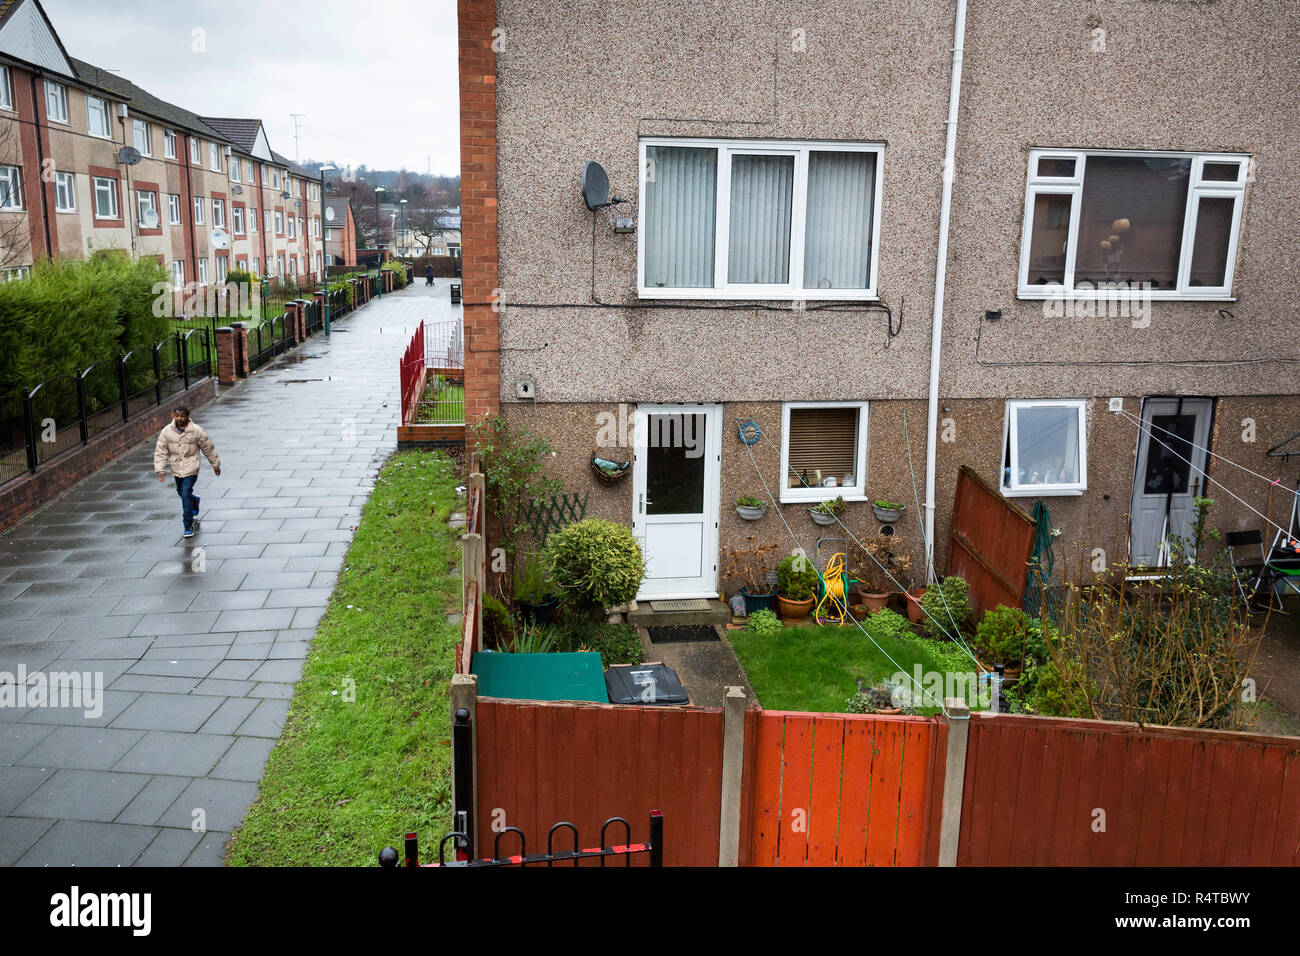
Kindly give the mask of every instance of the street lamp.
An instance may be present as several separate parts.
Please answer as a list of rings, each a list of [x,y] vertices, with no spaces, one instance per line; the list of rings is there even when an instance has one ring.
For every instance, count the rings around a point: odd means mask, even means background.
[[[380,215],[380,194],[387,191],[383,186],[375,186],[376,204],[376,261],[377,279],[379,277],[377,298],[382,296],[382,262],[380,248],[381,222]]]
[[[328,273],[327,240],[327,228],[324,214],[325,178],[325,170],[333,171],[336,167],[332,165],[322,165],[319,170],[320,197],[322,226],[321,238],[322,242],[322,264],[320,281],[324,292],[323,301],[324,316],[323,317],[325,335],[330,335],[329,300],[329,294],[327,277]]]
[[[405,206],[408,202],[407,198],[402,198],[399,202],[399,208],[401,212],[401,243],[399,247],[399,255],[404,257],[406,253],[406,240],[405,217]]]

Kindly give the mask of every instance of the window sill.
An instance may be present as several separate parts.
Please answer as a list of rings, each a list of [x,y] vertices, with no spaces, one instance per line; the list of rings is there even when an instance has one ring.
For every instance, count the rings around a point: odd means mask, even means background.
[[[1032,301],[1056,300],[1084,302],[1131,302],[1154,301],[1189,302],[1236,302],[1237,298],[1228,293],[1184,294],[1172,291],[1154,290],[1147,292],[1127,290],[1080,292],[1052,292],[1030,288],[1020,288],[1017,293],[1017,300]]]
[[[1004,488],[998,489],[1002,495],[1009,498],[1026,497],[1046,498],[1051,497],[1081,497],[1087,489],[1071,489],[1067,490],[1057,489],[1029,489],[1011,490]]]
[[[860,301],[866,303],[880,302],[878,293],[874,290],[805,290],[799,291],[766,289],[760,292],[748,293],[735,289],[697,288],[674,289],[660,288],[638,288],[637,298],[652,300],[728,300],[740,302],[773,302],[790,303],[802,301]]]
[[[779,499],[780,504],[798,505],[803,504],[814,505],[826,501],[831,501],[840,496],[847,503],[861,503],[869,500],[865,493],[856,490],[851,494],[843,494],[843,490],[839,488],[821,488],[826,494],[814,497],[791,497],[783,493]]]

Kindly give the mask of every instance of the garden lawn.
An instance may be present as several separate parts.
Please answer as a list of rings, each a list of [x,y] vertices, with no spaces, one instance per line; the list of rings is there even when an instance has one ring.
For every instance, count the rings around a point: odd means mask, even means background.
[[[874,643],[856,627],[824,627],[811,625],[785,628],[773,635],[762,635],[746,630],[729,631],[727,636],[764,708],[775,710],[845,713],[847,699],[855,693],[859,676],[866,686],[891,678],[898,670],[881,649],[910,675],[918,662],[924,672],[972,671],[973,664],[961,664],[962,653],[953,645],[914,636],[877,635]],[[937,710],[938,706],[923,708],[923,714]]]
[[[378,851],[386,845],[398,846],[405,831],[417,830],[425,847],[435,846],[450,828],[450,737],[448,692],[460,630],[446,615],[460,610],[459,534],[445,523],[449,513],[464,506],[456,493],[457,465],[442,452],[397,452],[386,463],[365,509],[326,613],[319,626],[280,739],[270,755],[257,799],[229,845],[227,864],[272,866],[375,865]]]

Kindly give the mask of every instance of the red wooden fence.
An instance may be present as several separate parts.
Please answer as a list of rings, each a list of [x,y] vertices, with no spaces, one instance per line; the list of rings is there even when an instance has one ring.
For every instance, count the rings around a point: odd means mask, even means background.
[[[951,522],[947,574],[963,577],[970,584],[969,599],[976,616],[996,606],[1020,607],[1023,601],[1036,527],[1034,520],[979,477],[972,469],[964,465],[959,470]]]
[[[748,866],[807,866],[919,865],[937,863],[946,727],[933,719],[762,711],[758,716],[749,819],[751,843]]]
[[[1300,743],[1297,739],[1114,723],[1003,715],[972,719],[967,759],[958,865],[1192,866],[1300,865]]]

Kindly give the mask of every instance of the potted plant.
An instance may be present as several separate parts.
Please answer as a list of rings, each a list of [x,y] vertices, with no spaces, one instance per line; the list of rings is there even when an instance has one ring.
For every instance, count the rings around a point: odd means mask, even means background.
[[[560,590],[548,580],[540,554],[532,553],[527,556],[515,580],[514,593],[515,604],[519,607],[526,622],[541,625],[549,624],[560,599]]]
[[[887,683],[882,681],[868,688],[864,686],[862,680],[858,678],[858,691],[846,701],[846,709],[847,713],[893,715],[901,714],[901,708],[895,705],[893,698],[893,688]]]
[[[757,545],[755,535],[746,537],[747,548],[728,548],[726,552],[727,565],[724,578],[739,582],[739,591],[744,601],[747,616],[763,609],[771,610],[776,594],[775,586],[767,580],[772,566],[772,557],[778,549],[773,545]]]
[[[1019,679],[1022,670],[1030,627],[1030,619],[1022,609],[1000,605],[987,611],[976,629],[975,648],[982,662],[992,670],[992,664],[1003,664],[1004,677],[1009,680]]]
[[[815,590],[820,578],[813,566],[806,556],[801,553],[786,557],[777,568],[777,601],[779,614],[784,620],[797,621],[807,617],[813,608],[815,597]]]
[[[952,640],[954,627],[959,631],[967,630],[967,621],[970,615],[968,583],[960,576],[950,575],[937,584],[929,585],[920,601],[925,613],[922,626],[930,637],[937,640]]]
[[[901,519],[905,511],[906,505],[886,499],[876,499],[873,503],[873,508],[876,518],[883,523],[891,524]]]
[[[836,523],[845,506],[845,501],[841,495],[833,499],[821,502],[808,511],[814,522],[819,525],[828,526]]]
[[[927,589],[924,585],[919,587],[909,587],[905,595],[906,601],[908,618],[913,623],[921,623],[924,618],[922,600]]]
[[[860,546],[856,541],[850,545],[848,558],[853,577],[859,581],[856,591],[859,601],[873,613],[883,609],[895,587],[894,582],[907,574],[910,564],[910,556],[897,557],[890,549],[892,538],[884,535],[876,535],[863,540]]]
[[[765,513],[767,503],[762,499],[749,495],[743,495],[736,499],[736,512],[744,520],[753,521],[761,519]]]

